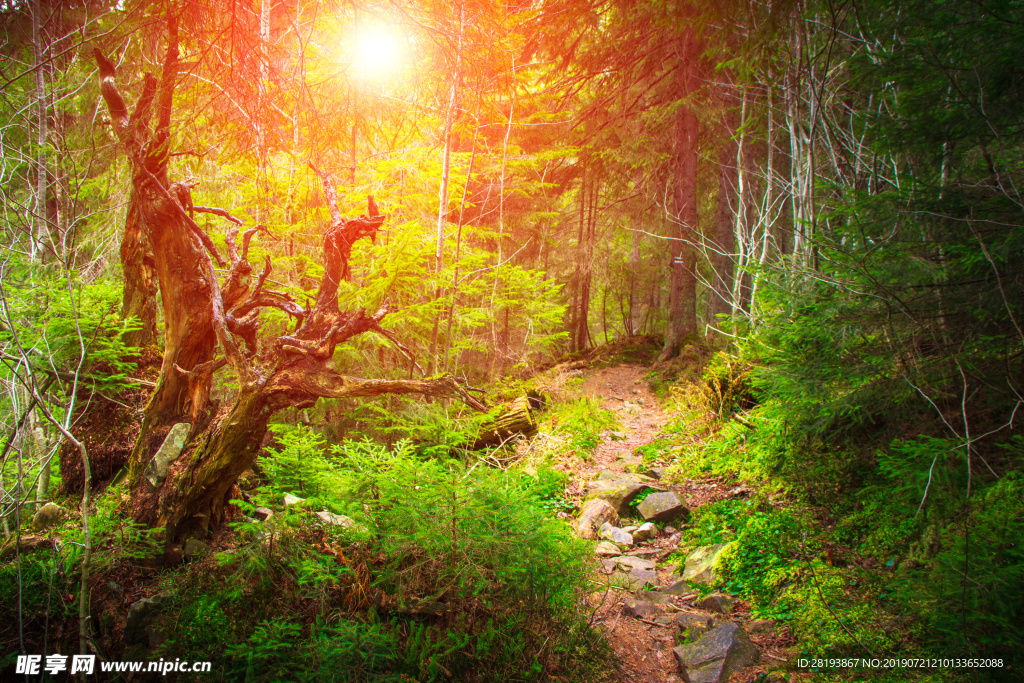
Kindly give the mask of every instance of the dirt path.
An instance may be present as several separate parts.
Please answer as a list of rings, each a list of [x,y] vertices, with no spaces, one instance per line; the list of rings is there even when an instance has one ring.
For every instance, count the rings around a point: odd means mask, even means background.
[[[592,458],[575,460],[569,467],[571,478],[566,494],[579,501],[585,496],[588,483],[603,473],[621,475],[639,468],[643,460],[637,449],[656,440],[670,420],[670,416],[663,411],[645,379],[648,368],[638,365],[621,365],[584,372],[580,395],[602,400],[603,407],[615,414],[619,428],[605,433]],[[588,598],[593,612],[591,621],[617,656],[617,676],[620,681],[632,683],[677,683],[686,680],[671,649],[678,644],[679,627],[637,618],[624,607],[632,592],[611,583],[613,571],[606,562],[595,578],[595,590]],[[708,478],[668,483],[660,482],[660,488],[676,492],[691,509],[712,501],[745,494],[745,490],[720,478]],[[658,578],[662,588],[680,578],[674,573],[676,566],[664,562],[677,550],[681,534],[668,526],[656,538],[638,544],[623,554],[656,561]],[[695,594],[676,596],[666,608],[670,616],[685,612],[715,617],[717,624],[723,621],[746,622],[750,619],[749,606],[741,601],[730,615],[705,613],[694,606]],[[754,636],[753,641],[765,650],[779,643],[761,637]],[[749,680],[766,666],[748,668],[740,680]]]

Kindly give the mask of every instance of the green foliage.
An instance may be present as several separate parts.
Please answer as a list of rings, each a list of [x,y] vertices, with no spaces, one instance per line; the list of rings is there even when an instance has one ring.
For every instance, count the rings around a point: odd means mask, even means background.
[[[178,590],[175,633],[165,646],[167,656],[181,652],[200,653],[224,664],[226,678],[270,681],[286,676],[300,680],[376,681],[433,680],[473,675],[485,680],[533,680],[554,669],[577,680],[592,680],[601,656],[576,606],[588,574],[586,546],[550,515],[564,493],[565,474],[541,467],[535,474],[500,470],[426,452],[403,440],[390,449],[371,441],[345,442],[325,449],[317,434],[301,427],[277,429],[280,445],[268,458],[269,495],[256,499],[267,502],[298,482],[295,473],[287,471],[288,458],[304,459],[312,465],[302,480],[316,483],[319,497],[308,500],[351,516],[364,530],[328,526],[296,507],[279,512],[266,523],[238,522],[239,550],[198,571],[182,570],[166,580]],[[302,618],[311,608],[313,624]]]

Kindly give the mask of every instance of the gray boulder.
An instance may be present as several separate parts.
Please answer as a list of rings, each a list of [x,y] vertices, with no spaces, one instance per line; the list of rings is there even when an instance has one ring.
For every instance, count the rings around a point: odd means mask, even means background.
[[[652,522],[647,522],[639,527],[631,533],[635,542],[643,542],[655,538],[658,533],[657,527]]]
[[[705,597],[700,603],[700,607],[705,610],[710,612],[714,612],[722,614],[727,614],[731,613],[736,602],[736,598],[725,594],[717,593]]]
[[[260,507],[255,509],[254,513],[256,520],[261,521],[266,521],[272,517],[273,517],[273,511],[269,508],[264,507]]]
[[[627,616],[640,619],[651,619],[664,613],[663,607],[653,602],[646,600],[639,596],[627,596],[624,600],[623,613]]]
[[[614,544],[608,541],[601,541],[595,546],[594,555],[608,557],[621,555],[621,549]]]
[[[748,623],[746,627],[747,634],[766,634],[773,633],[776,629],[776,623],[772,620],[759,620]]]
[[[584,505],[577,523],[577,532],[580,537],[589,540],[595,540],[598,536],[598,531],[606,522],[614,526],[619,523],[619,516],[615,509],[606,501],[602,499],[591,499]]]
[[[676,647],[673,652],[680,665],[684,668],[690,683],[721,683],[729,680],[732,675],[757,662],[760,654],[740,627],[735,623],[727,622],[712,629],[695,643]]]
[[[652,467],[642,472],[643,475],[650,477],[657,480],[661,480],[664,476],[666,468],[659,466],[657,467]]]
[[[191,423],[178,423],[172,426],[160,447],[146,468],[145,475],[152,486],[157,487],[161,486],[166,477],[169,467],[180,455],[188,438],[191,428]]]
[[[653,570],[638,568],[634,568],[629,571],[627,577],[630,587],[634,590],[640,590],[649,586],[654,587],[658,586],[658,580],[657,573]]]
[[[706,632],[714,626],[714,622],[712,617],[689,612],[679,612],[675,618],[675,622],[679,625],[681,629],[688,630],[693,634]]]
[[[283,503],[285,507],[290,507],[294,505],[299,505],[305,501],[305,499],[286,493],[283,497]]]
[[[606,522],[601,527],[599,531],[599,537],[604,540],[609,541],[618,545],[629,547],[633,545],[633,538],[629,533]]]
[[[651,489],[648,483],[636,475],[628,475],[616,479],[592,481],[588,486],[591,490],[587,495],[587,500],[596,499],[603,500],[610,504],[620,516],[630,514],[629,503],[640,494]]]
[[[685,517],[689,514],[688,509],[674,492],[668,491],[651,493],[637,506],[637,510],[642,514],[645,520],[650,521],[672,522]]]
[[[617,562],[620,567],[626,571],[629,571],[635,568],[650,570],[655,570],[656,564],[654,561],[638,557],[628,555],[617,557]]]
[[[715,566],[721,554],[728,544],[722,543],[714,545],[700,547],[689,554],[686,559],[682,575],[682,579],[707,584],[714,584],[717,580]]]
[[[183,551],[184,557],[189,559],[201,556],[209,552],[210,548],[206,543],[194,538],[189,538],[185,544]]]
[[[361,530],[365,528],[350,517],[343,515],[334,514],[326,510],[322,510],[315,515],[328,524],[350,530]]]
[[[48,502],[39,509],[32,518],[32,525],[35,529],[42,530],[54,524],[58,521],[62,509],[53,502]]]
[[[691,590],[689,586],[685,580],[677,580],[662,589],[662,592],[675,596],[681,596],[689,594]]]
[[[156,594],[156,595],[138,600],[130,606],[124,629],[124,640],[127,645],[147,645],[150,641],[150,634],[148,630],[150,626],[159,613],[161,604],[170,596],[166,594]]]

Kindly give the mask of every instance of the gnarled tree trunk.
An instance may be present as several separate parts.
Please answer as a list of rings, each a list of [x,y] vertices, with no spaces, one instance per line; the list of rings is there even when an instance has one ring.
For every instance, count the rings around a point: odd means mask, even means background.
[[[177,59],[174,22],[172,18],[155,134],[149,135],[146,113],[156,90],[155,79],[148,76],[141,100],[131,117],[116,86],[114,66],[97,52],[102,93],[131,162],[133,175],[132,212],[141,243],[149,244],[153,270],[159,280],[165,321],[163,358],[160,375],[129,463],[133,518],[152,526],[165,526],[168,546],[221,521],[237,477],[255,463],[271,416],[288,407],[310,407],[321,397],[337,398],[402,393],[463,398],[476,409],[484,409],[450,374],[422,380],[373,380],[344,376],[327,367],[337,345],[372,329],[408,352],[380,323],[389,311],[387,301],[374,313],[338,310],[338,286],[348,271],[351,246],[364,236],[373,239],[384,220],[369,197],[369,215],[343,220],[330,179],[321,173],[333,220],[324,237],[325,272],[314,304],[305,309],[285,294],[264,287],[271,268],[269,257],[254,283],[248,257],[249,243],[262,226],[247,229],[239,240],[239,221],[223,210],[192,206],[189,186],[168,181],[166,144]],[[232,222],[227,238],[228,274],[221,284],[213,264],[227,265],[203,230],[191,218],[196,210],[221,216]],[[297,326],[291,335],[259,337],[260,313],[269,306],[293,316]],[[230,364],[239,384],[238,394],[224,406],[209,400],[214,373]],[[154,457],[175,424],[188,423],[187,436],[179,455],[155,462]]]

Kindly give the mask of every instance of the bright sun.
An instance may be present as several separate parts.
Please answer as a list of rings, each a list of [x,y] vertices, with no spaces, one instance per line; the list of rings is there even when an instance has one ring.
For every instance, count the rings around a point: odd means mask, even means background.
[[[365,78],[374,79],[383,77],[394,71],[399,65],[402,59],[402,43],[398,32],[380,27],[367,27],[362,29],[354,44],[353,59],[353,66],[357,74]]]

